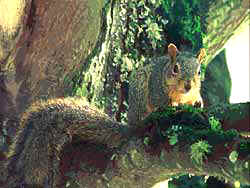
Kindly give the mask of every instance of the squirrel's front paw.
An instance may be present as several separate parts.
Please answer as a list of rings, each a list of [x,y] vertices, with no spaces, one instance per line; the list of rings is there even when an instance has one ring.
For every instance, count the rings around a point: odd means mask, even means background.
[[[203,108],[203,101],[201,100],[197,101],[196,101],[193,106],[199,108]]]

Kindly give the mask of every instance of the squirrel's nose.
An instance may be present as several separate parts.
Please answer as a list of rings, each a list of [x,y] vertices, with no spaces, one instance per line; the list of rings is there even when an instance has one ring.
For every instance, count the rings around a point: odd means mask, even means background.
[[[191,88],[191,81],[189,80],[185,82],[184,87],[187,93]]]

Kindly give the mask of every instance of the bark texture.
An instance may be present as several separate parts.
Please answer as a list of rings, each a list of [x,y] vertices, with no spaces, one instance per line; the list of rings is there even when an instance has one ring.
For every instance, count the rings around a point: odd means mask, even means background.
[[[19,7],[21,3],[23,8],[17,14],[18,20],[11,30],[6,26],[4,19],[0,24],[1,28],[1,53],[3,54],[0,58],[0,66],[2,81],[1,97],[6,94],[10,98],[7,105],[4,101],[0,112],[5,113],[9,113],[7,106],[13,106],[19,113],[23,111],[29,102],[33,100],[37,97],[60,96],[64,96],[65,85],[64,82],[66,76],[70,78],[74,77],[71,73],[81,65],[96,45],[99,36],[102,14],[103,1],[96,1],[80,0],[72,2],[70,1],[50,1],[45,3],[39,0],[15,1],[16,6]],[[10,13],[6,11],[0,13],[7,15]],[[10,7],[11,2],[6,2]]]
[[[17,135],[7,154],[7,161],[1,161],[1,187],[63,187],[67,184],[74,187],[74,185],[90,187],[151,187],[156,183],[181,174],[185,174],[213,176],[233,183],[237,180],[243,184],[250,184],[249,177],[249,137],[250,133],[249,124],[250,117],[249,112],[250,104],[220,105],[200,112],[193,108],[161,109],[147,117],[136,129],[131,129],[131,126],[121,124],[112,120],[106,115],[81,101],[74,98],[67,98],[34,103],[23,116]]]
[[[234,33],[241,24],[245,23],[249,23],[250,18],[249,15],[250,9],[248,0],[230,1],[217,0],[215,1],[210,1],[211,3],[207,8],[207,15],[204,15],[204,20],[207,24],[205,25],[207,26],[206,30],[207,30],[205,38],[203,39],[204,45],[207,49],[208,53],[208,57],[207,58],[206,63],[209,63],[223,48],[226,43],[229,39]]]

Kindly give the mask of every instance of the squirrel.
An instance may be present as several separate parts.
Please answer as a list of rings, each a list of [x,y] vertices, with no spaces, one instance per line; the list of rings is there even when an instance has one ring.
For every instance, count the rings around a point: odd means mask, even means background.
[[[84,98],[72,97],[67,97],[35,102],[22,114],[18,130],[13,142],[6,153],[7,158],[7,162],[0,166],[0,170],[1,178],[8,182],[13,182],[13,184],[8,183],[7,187],[15,187],[19,185],[17,182],[24,182],[28,185],[39,187],[57,187],[59,180],[59,154],[64,145],[71,142],[72,136],[77,136],[81,138],[85,141],[104,144],[111,148],[115,148],[122,144],[124,139],[129,139],[131,133],[129,127],[121,123],[115,121],[107,115],[89,104]],[[204,50],[201,51],[197,58],[187,52],[179,53],[174,44],[169,44],[168,49],[169,55],[157,58],[141,69],[137,70],[132,74],[129,91],[129,101],[128,124],[137,124],[137,121],[144,119],[148,114],[164,104],[173,105],[173,106],[184,103],[194,105],[197,103],[203,104],[200,94],[200,68],[201,60],[204,55]],[[18,174],[22,174],[13,180],[11,174]]]
[[[187,104],[199,107],[203,107],[203,101],[200,94],[201,80],[200,76],[201,72],[201,65],[202,61],[205,56],[205,50],[202,48],[196,58],[192,53],[186,51],[182,52],[179,52],[176,46],[172,43],[168,45],[168,56],[162,56],[157,58],[153,58],[147,65],[131,73],[129,92],[129,99],[128,122],[129,125],[136,124],[147,117],[152,112],[161,106],[165,105],[172,106],[177,106],[181,104]]]

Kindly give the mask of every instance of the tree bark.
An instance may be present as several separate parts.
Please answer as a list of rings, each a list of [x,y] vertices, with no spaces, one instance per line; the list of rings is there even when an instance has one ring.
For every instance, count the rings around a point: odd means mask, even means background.
[[[89,107],[74,106],[70,105],[70,101],[65,102],[66,108],[59,102],[55,102],[55,107],[51,101],[50,108],[38,108],[24,119],[17,138],[11,148],[14,153],[6,162],[1,163],[1,187],[27,186],[36,187],[62,187],[66,184],[72,186],[101,187],[151,187],[156,183],[183,174],[190,174],[200,176],[213,176],[233,183],[237,181],[249,185],[249,163],[250,155],[249,146],[250,142],[249,137],[250,133],[249,124],[250,116],[249,112],[250,104],[218,105],[203,111],[190,107],[184,107],[160,109],[142,121],[135,130],[131,126],[123,125],[110,119]],[[66,110],[61,116],[60,108]],[[84,116],[90,119],[85,119]]]
[[[249,1],[245,0],[235,1],[225,1],[220,0],[216,1],[213,1],[207,10],[207,15],[204,15],[204,19],[203,21],[207,23],[206,26],[206,35],[203,41],[205,47],[208,53],[206,63],[209,63],[224,47],[226,43],[235,32],[241,24],[248,24],[250,19],[249,14],[250,9],[249,5]]]
[[[77,70],[94,48],[98,39],[101,25],[103,1],[81,0],[71,2],[69,1],[60,1],[60,3],[56,0],[45,3],[39,0],[32,0],[25,1],[15,0],[17,12],[13,11],[13,16],[17,17],[17,21],[13,25],[9,26],[7,20],[1,20],[1,41],[0,45],[2,50],[1,53],[3,54],[0,58],[0,64],[1,76],[3,80],[1,95],[7,94],[10,99],[9,103],[3,106],[13,106],[12,109],[16,109],[18,114],[23,111],[29,103],[37,98],[55,97],[64,96],[66,89],[70,89],[70,84],[65,85],[65,80],[72,80],[74,70]],[[11,7],[13,3],[3,0],[1,7],[7,4],[11,9],[16,7]],[[1,14],[6,17],[11,10],[4,10]],[[11,111],[6,110],[1,107],[1,112],[11,113]]]

